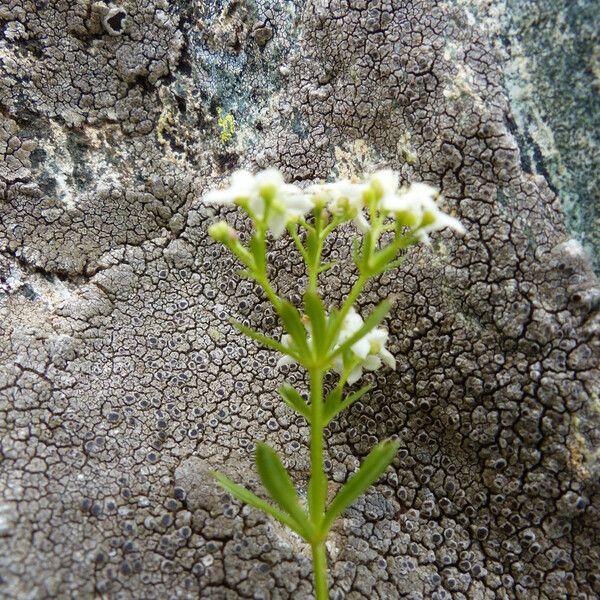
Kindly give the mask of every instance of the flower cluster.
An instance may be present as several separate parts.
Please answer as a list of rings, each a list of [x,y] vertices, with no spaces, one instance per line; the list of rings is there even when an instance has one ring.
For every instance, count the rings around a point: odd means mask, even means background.
[[[285,183],[280,173],[272,168],[255,174],[242,170],[232,173],[230,187],[224,190],[211,191],[204,198],[205,202],[217,204],[238,204],[255,220],[266,224],[274,238],[279,238],[289,223],[294,223],[315,207],[324,207],[342,222],[351,220],[362,234],[372,227],[363,210],[371,212],[373,208],[385,218],[393,218],[401,225],[413,230],[418,239],[428,242],[428,233],[445,228],[449,228],[464,234],[464,228],[459,221],[440,210],[436,202],[440,195],[435,188],[423,183],[413,183],[406,187],[400,187],[397,173],[389,169],[377,171],[364,182],[358,182],[347,180],[310,186],[307,190]]]
[[[395,357],[384,347],[388,337],[388,332],[381,328],[374,328],[350,347],[350,352],[345,356],[340,356],[335,359],[334,369],[340,376],[344,376],[350,386],[362,377],[363,370],[372,371],[379,369],[384,364],[395,371],[396,365]],[[336,348],[350,338],[365,325],[362,318],[352,306],[343,321]]]
[[[395,357],[384,347],[388,337],[388,332],[382,328],[375,328],[350,346],[350,350],[335,357],[332,369],[350,385],[362,378],[363,370],[372,371],[377,370],[384,364],[395,371],[396,365]],[[358,332],[364,326],[364,320],[352,306],[345,317],[344,317],[336,343],[332,350],[333,354],[343,344]],[[277,368],[297,362],[290,355],[282,355],[277,364]],[[285,348],[294,349],[292,337],[288,334],[284,334],[281,339],[281,343]],[[307,342],[312,347],[312,334],[309,322],[305,320],[305,325],[308,331]]]
[[[292,231],[292,236],[304,258],[312,267],[320,269],[321,248],[326,236],[339,224],[351,221],[368,242],[363,243],[361,256],[354,258],[360,271],[371,277],[394,265],[398,253],[402,248],[420,241],[428,242],[428,233],[447,227],[461,233],[465,230],[459,221],[440,210],[436,202],[441,195],[432,187],[423,183],[414,183],[400,188],[398,174],[391,170],[379,170],[362,182],[349,180],[313,185],[305,190],[286,183],[278,171],[269,168],[254,175],[243,169],[232,174],[229,188],[210,192],[203,199],[208,203],[239,206],[250,216],[256,228],[254,240],[262,242],[246,248],[240,242],[236,231],[223,221],[213,224],[208,231],[211,237],[225,244],[249,269],[247,273],[263,286],[272,301],[276,294],[269,286],[264,268],[265,259],[254,255],[265,251],[265,237],[268,231],[275,238],[279,238],[291,223],[305,230],[307,245]],[[383,329],[372,328],[357,341],[348,347],[340,348],[364,326],[363,318],[353,309],[353,298],[344,313],[332,351],[333,357],[330,368],[349,384],[356,382],[365,370],[376,370],[384,364],[395,369],[395,359],[385,348],[388,333]],[[301,353],[294,345],[291,336],[286,332],[281,341],[282,347],[291,350],[278,361],[279,366],[296,362]],[[380,242],[382,232],[395,230],[395,241],[387,245]],[[310,319],[306,319],[307,345],[314,349]],[[314,271],[312,282],[316,291],[318,271]],[[308,212],[313,212],[314,222],[304,218]],[[309,253],[317,251],[314,260],[308,260]]]

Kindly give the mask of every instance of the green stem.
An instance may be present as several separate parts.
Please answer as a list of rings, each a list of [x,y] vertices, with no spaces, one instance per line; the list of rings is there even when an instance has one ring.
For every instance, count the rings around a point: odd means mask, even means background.
[[[316,600],[328,600],[327,563],[325,543],[324,539],[326,535],[321,526],[324,519],[327,490],[327,481],[323,466],[324,454],[323,449],[324,445],[323,434],[324,426],[323,403],[323,371],[317,369],[309,371],[311,398],[311,421],[310,442],[311,476],[309,502],[310,518],[315,527],[317,534],[311,544],[313,559],[313,572]]]
[[[328,600],[328,588],[327,565],[326,547],[324,542],[320,542],[312,545],[313,567],[313,572],[315,592],[315,600]]]
[[[318,531],[324,517],[327,488],[327,482],[324,470],[324,447],[323,434],[324,426],[323,403],[323,371],[319,369],[309,370],[310,381],[311,415],[310,448],[311,470],[310,495],[309,507],[311,519]]]
[[[254,273],[255,279],[263,289],[276,310],[279,312],[280,304],[280,299],[269,281],[267,271],[267,262],[266,258],[267,252],[266,240],[267,230],[266,221],[257,225],[257,231],[256,238],[258,245],[260,256],[255,258],[254,263]]]

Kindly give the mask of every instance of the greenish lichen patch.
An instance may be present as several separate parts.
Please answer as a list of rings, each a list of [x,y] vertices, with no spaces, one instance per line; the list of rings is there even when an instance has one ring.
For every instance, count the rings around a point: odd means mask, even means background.
[[[600,268],[600,175],[598,168],[600,162],[600,114],[598,64],[598,6],[593,0],[574,2],[570,0],[507,0],[501,39],[508,60],[505,67],[505,84],[509,96],[524,167],[528,170],[544,176],[560,197],[565,215],[566,224],[571,235],[580,240],[593,258],[597,272]]]

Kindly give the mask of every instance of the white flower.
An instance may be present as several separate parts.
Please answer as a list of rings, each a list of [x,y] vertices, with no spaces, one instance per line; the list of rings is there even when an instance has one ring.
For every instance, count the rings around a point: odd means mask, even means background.
[[[417,234],[421,240],[427,243],[428,239],[427,233],[445,228],[452,229],[461,235],[465,233],[465,229],[461,222],[457,219],[440,210],[434,200],[427,197],[423,203],[423,212],[420,227]]]
[[[415,228],[421,225],[425,203],[435,203],[433,199],[437,193],[436,189],[426,184],[420,183],[413,183],[406,189],[398,194],[389,195],[383,198],[381,202],[381,208],[387,212],[394,213],[395,217],[408,227]]]
[[[287,224],[302,216],[313,207],[313,201],[301,189],[296,186],[285,183],[281,174],[276,169],[267,169],[254,175],[244,170],[234,172],[230,177],[231,184],[229,188],[210,192],[204,196],[204,201],[208,203],[221,204],[237,204],[246,205],[258,220],[263,220],[268,210],[268,227],[275,238],[279,238],[285,230]]]
[[[370,225],[362,211],[364,204],[364,193],[366,189],[366,185],[352,182],[347,179],[332,183],[328,183],[312,186],[308,190],[316,196],[315,203],[322,199],[326,203],[327,207],[332,214],[340,216],[346,216],[351,219],[360,232],[364,233],[370,229]]]
[[[347,378],[347,383],[351,385],[360,379],[364,370],[372,371],[378,369],[384,364],[393,369],[397,368],[394,356],[384,347],[388,337],[388,332],[380,328],[374,328],[350,347],[353,362],[357,362],[350,371]],[[338,348],[355,334],[365,324],[362,318],[352,306],[344,319],[334,350]],[[343,356],[338,356],[334,359],[333,370],[341,375],[345,372]],[[290,355],[284,355],[277,361],[277,368],[297,363]],[[291,335],[284,334],[281,339],[281,343],[286,349],[295,350]],[[312,346],[312,339],[310,334],[307,338],[308,346]],[[311,328],[305,324],[309,333]]]
[[[388,337],[388,331],[376,327],[350,347],[355,360],[359,360],[358,364],[353,367],[348,376],[347,382],[350,386],[362,377],[363,369],[371,371],[380,368],[383,362],[392,369],[396,369],[396,362],[393,356],[384,346]],[[352,306],[344,320],[336,348],[352,337],[365,323],[362,318]],[[343,357],[336,357],[334,364],[334,370],[341,375],[344,371]]]
[[[255,187],[255,177],[249,171],[243,170],[239,170],[232,173],[230,178],[231,184],[229,188],[222,190],[210,190],[203,198],[204,202],[212,204],[233,204],[241,200],[249,198]]]
[[[276,367],[279,368],[283,366],[286,366],[297,363],[291,356],[285,354],[277,361]],[[287,334],[283,334],[281,340],[281,344],[286,348],[291,349],[293,348],[291,335]]]
[[[398,189],[398,183],[399,177],[397,173],[390,169],[385,169],[374,172],[369,179],[369,184],[378,202],[385,203],[387,199],[395,195]]]
[[[436,231],[448,227],[462,234],[465,230],[461,223],[456,219],[440,210],[435,199],[439,196],[439,192],[430,185],[423,183],[412,183],[408,188],[396,194],[384,196],[381,201],[381,208],[385,211],[394,214],[395,218],[412,229],[417,229],[417,235],[423,242],[428,242],[427,232]]]

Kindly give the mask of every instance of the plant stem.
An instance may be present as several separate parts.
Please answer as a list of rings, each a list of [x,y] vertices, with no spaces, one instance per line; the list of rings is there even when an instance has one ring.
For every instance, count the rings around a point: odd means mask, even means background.
[[[324,517],[327,483],[323,466],[323,431],[324,427],[323,410],[323,371],[319,369],[310,370],[311,424],[310,443],[311,477],[311,494],[310,511],[312,520],[318,530]]]
[[[327,565],[325,543],[322,537],[325,532],[321,531],[321,525],[324,519],[327,490],[327,481],[323,466],[324,454],[323,449],[324,445],[323,436],[324,425],[323,404],[323,371],[319,369],[309,370],[310,382],[311,406],[310,456],[311,464],[311,475],[309,501],[310,518],[317,532],[317,539],[311,543],[313,558],[313,570],[316,600],[328,600]]]
[[[313,566],[313,570],[315,593],[315,600],[328,600],[329,596],[328,591],[327,564],[326,547],[324,542],[320,542],[312,545]]]

